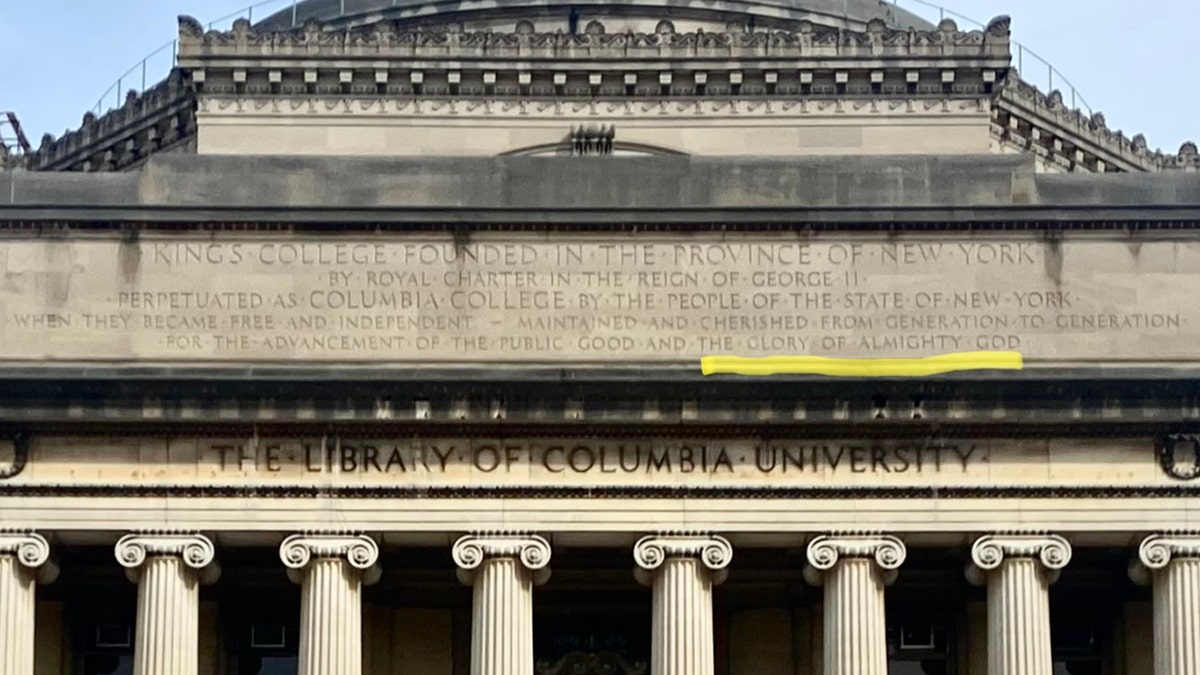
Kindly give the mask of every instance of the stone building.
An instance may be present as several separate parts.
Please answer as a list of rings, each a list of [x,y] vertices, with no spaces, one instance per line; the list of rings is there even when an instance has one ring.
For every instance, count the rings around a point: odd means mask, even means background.
[[[306,0],[260,22],[214,32],[180,19],[178,66],[165,81],[9,164],[0,177],[0,675],[1196,675],[1200,670],[1200,320],[1200,159],[1193,143],[1168,156],[1023,81],[1014,65],[1007,17],[974,31],[927,21],[878,0],[396,2],[389,0]]]

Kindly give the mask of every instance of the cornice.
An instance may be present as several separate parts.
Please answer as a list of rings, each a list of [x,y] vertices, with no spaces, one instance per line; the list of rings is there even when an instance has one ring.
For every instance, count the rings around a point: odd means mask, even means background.
[[[788,57],[893,58],[903,56],[943,59],[947,57],[990,57],[1008,60],[1010,53],[1010,24],[1006,16],[994,20],[983,30],[961,31],[953,21],[945,20],[935,30],[891,29],[882,21],[871,21],[863,31],[841,30],[800,20],[792,30],[752,31],[734,23],[727,32],[678,32],[662,8],[663,17],[652,32],[609,33],[602,21],[590,21],[581,33],[536,32],[531,21],[517,21],[512,32],[467,32],[458,23],[414,28],[390,20],[350,29],[327,29],[314,20],[295,30],[258,32],[246,20],[238,20],[230,31],[205,31],[197,20],[181,16],[179,26],[179,58],[183,67],[196,67],[221,57],[247,57],[256,60],[273,57],[330,57],[372,59],[422,56],[475,59],[490,56],[526,59],[628,58],[640,53],[659,58],[680,59],[723,56],[728,58],[773,56]]]
[[[1140,134],[1128,138],[1122,131],[1109,128],[1104,114],[1099,112],[1088,114],[1067,104],[1061,91],[1056,90],[1046,93],[1019,78],[1011,77],[998,90],[993,111],[993,137],[1013,147],[1031,151],[1068,171],[1081,170],[1099,172],[1114,171],[1141,171],[1200,170],[1200,154],[1195,143],[1186,142],[1175,155],[1150,150],[1146,138]]]
[[[193,93],[178,70],[166,79],[142,93],[130,90],[123,105],[98,118],[92,111],[85,114],[80,128],[56,139],[50,134],[44,135],[40,147],[27,159],[31,170],[79,170],[90,171],[123,169],[136,164],[154,152],[176,146],[194,134]]]

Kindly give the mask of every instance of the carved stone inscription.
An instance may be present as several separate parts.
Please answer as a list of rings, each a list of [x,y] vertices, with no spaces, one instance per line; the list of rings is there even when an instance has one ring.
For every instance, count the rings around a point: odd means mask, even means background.
[[[476,486],[503,485],[706,485],[735,487],[855,485],[902,486],[1144,484],[1176,484],[1159,467],[1152,439],[1036,440],[950,439],[774,439],[749,437],[728,439],[568,438],[362,438],[331,436],[321,437],[163,438],[128,439],[36,437],[32,442],[28,466],[13,482],[56,484],[357,485]]]
[[[1052,241],[1032,238],[872,237],[659,235],[475,235],[466,239],[425,234],[356,239],[275,237],[151,238],[132,240],[10,240],[0,243],[0,330],[0,358],[12,360],[335,361],[432,363],[445,362],[688,362],[709,354],[916,357],[957,351],[1006,350],[1022,352],[1030,364],[1095,360],[1194,360],[1200,358],[1200,244],[1180,242]]]

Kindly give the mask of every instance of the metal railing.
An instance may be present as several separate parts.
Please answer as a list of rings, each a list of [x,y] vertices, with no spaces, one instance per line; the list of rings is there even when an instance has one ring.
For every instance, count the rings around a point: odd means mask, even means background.
[[[1013,53],[1017,74],[1029,84],[1038,87],[1044,82],[1045,86],[1043,93],[1048,93],[1058,89],[1064,92],[1064,100],[1069,96],[1071,107],[1084,110],[1090,116],[1093,112],[1091,107],[1072,83],[1050,63],[1035,52],[1016,41],[1012,41]],[[960,23],[965,23],[973,27],[984,28],[986,24],[970,17],[965,16],[940,5],[924,0],[889,0],[893,6],[905,9],[920,16],[930,16],[930,12],[937,11],[939,21],[949,17]],[[1024,69],[1027,62],[1031,64],[1032,75]],[[1043,74],[1047,78],[1043,81],[1039,81]]]
[[[111,101],[110,109],[122,106],[127,91],[137,87],[137,91],[144,92],[148,86],[155,84],[162,77],[161,73],[168,73],[177,64],[178,39],[173,39],[154,50],[122,74],[99,98],[92,111],[98,116],[105,112],[105,106]],[[290,4],[293,12],[292,25],[296,25],[296,8],[301,0],[263,0],[206,23],[206,29],[212,29],[230,24],[236,19],[245,18],[253,22],[255,11],[259,10],[261,16],[264,8],[275,7],[267,10],[268,14]],[[341,0],[344,6],[345,0]]]
[[[125,72],[101,95],[92,111],[98,116],[103,112],[107,101],[112,100],[112,107],[119,107],[124,103],[125,85],[139,84],[139,93],[155,82],[148,81],[148,77],[160,78],[159,73],[169,72],[177,63],[178,40],[171,40],[155,50]],[[1046,73],[1045,93],[1065,87],[1070,98],[1072,108],[1083,108],[1090,116],[1092,109],[1071,82],[1051,64],[1032,50],[1013,40],[1017,73],[1034,87],[1040,84],[1027,74],[1024,66],[1029,60],[1037,71]],[[301,0],[263,0],[205,24],[208,30],[244,17],[253,22],[255,10],[272,12],[291,5],[291,27],[298,25],[298,6]],[[934,10],[938,13],[939,21],[948,17],[975,27],[984,28],[984,23],[925,0],[889,0],[892,5],[922,16],[929,16]],[[345,13],[347,0],[341,0],[341,13]],[[393,0],[393,5],[398,4],[399,0]]]

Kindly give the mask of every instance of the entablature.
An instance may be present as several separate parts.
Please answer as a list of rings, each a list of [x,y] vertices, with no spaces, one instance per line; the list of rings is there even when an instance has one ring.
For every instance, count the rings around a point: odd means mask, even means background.
[[[844,31],[802,22],[792,30],[754,31],[733,24],[723,32],[676,32],[673,22],[661,19],[651,32],[608,33],[603,22],[592,20],[581,33],[537,33],[529,21],[519,21],[511,32],[465,32],[459,24],[413,28],[385,22],[366,28],[328,32],[312,21],[303,30],[257,33],[243,20],[228,32],[202,32],[193,20],[183,18],[180,33],[180,64],[202,92],[322,93],[536,95],[629,95],[782,94],[817,95],[944,94],[983,95],[1005,77],[1010,60],[1008,22],[999,18],[983,31],[961,31],[949,20],[934,31],[896,30],[874,21],[865,32]]]

